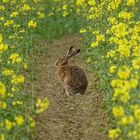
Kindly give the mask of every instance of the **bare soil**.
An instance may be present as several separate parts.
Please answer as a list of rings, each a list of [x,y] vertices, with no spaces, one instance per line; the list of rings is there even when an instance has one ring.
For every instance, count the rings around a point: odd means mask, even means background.
[[[84,61],[84,55],[82,54],[78,55],[72,59],[72,63],[82,68],[86,73],[89,83],[86,93],[82,96],[74,96],[70,97],[70,98],[63,94],[61,94],[62,88],[62,84],[57,74],[57,67],[55,67],[55,61],[61,56],[65,54],[68,48],[72,45],[79,48],[81,40],[79,36],[75,35],[76,36],[68,36],[56,41],[52,44],[48,44],[46,40],[41,43],[39,52],[35,55],[36,60],[35,65],[35,69],[37,76],[36,80],[34,84],[35,88],[34,87],[36,97],[43,98],[47,96],[50,103],[48,109],[44,112],[42,114],[38,115],[36,119],[37,123],[37,131],[34,137],[35,140],[110,140],[107,136],[107,132],[109,127],[109,118],[107,114],[103,108],[103,93],[100,93],[97,88],[98,81],[95,78],[92,69]]]

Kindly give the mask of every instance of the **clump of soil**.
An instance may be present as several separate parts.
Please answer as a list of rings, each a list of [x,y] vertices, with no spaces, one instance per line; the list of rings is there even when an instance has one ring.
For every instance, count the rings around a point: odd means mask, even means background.
[[[35,140],[108,140],[107,133],[109,126],[109,120],[107,115],[103,109],[103,105],[102,101],[103,97],[103,93],[100,93],[97,89],[97,82],[91,69],[88,65],[84,62],[82,54],[78,55],[73,59],[75,64],[84,69],[86,73],[89,83],[87,90],[85,95],[81,96],[73,96],[69,98],[65,95],[61,94],[62,88],[62,84],[57,74],[57,67],[55,67],[55,61],[61,56],[65,54],[70,45],[79,48],[80,37],[75,35],[76,36],[68,36],[56,41],[51,45],[46,42],[41,43],[40,49],[41,51],[35,55],[36,61],[35,66],[35,70],[37,74],[37,78],[34,84],[35,86],[35,96],[41,98],[48,97],[50,104],[48,109],[36,118],[37,124],[37,131],[35,135]]]

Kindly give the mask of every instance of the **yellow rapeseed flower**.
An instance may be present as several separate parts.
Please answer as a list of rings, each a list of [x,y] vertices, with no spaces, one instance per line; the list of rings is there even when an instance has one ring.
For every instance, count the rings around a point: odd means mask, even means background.
[[[116,18],[114,17],[108,17],[108,22],[111,24],[117,24],[118,22]]]
[[[7,102],[0,101],[0,109],[6,109],[7,104],[5,103]]]
[[[68,11],[64,11],[63,13],[63,17],[65,17],[70,13]]]
[[[120,100],[121,101],[125,103],[130,99],[130,96],[128,91],[129,87],[126,87],[122,88],[115,88],[114,91],[113,96],[115,100],[118,96]]]
[[[119,45],[117,49],[118,53],[119,51],[120,57],[129,57],[130,55],[130,50],[129,46],[121,45]]]
[[[97,34],[96,37],[96,41],[101,42],[101,41],[104,42],[105,40],[105,38],[103,34]]]
[[[131,97],[130,96],[129,92],[125,92],[125,94],[120,95],[120,101],[124,102],[122,103],[127,103],[128,101],[128,99],[129,101]]]
[[[10,15],[11,18],[18,16],[18,12],[14,11],[16,12],[12,12]]]
[[[1,96],[5,96],[6,90],[6,88],[4,84],[0,82],[0,96],[3,95]]]
[[[13,106],[18,105],[22,105],[23,103],[23,101],[20,101],[18,100],[13,102]]]
[[[132,64],[133,68],[137,70],[140,69],[140,57],[136,58],[132,60]]]
[[[6,51],[7,49],[8,51],[8,45],[6,44],[0,43],[0,53],[2,53]]]
[[[0,5],[0,11],[4,11],[5,9],[6,8],[2,5]]]
[[[136,119],[140,121],[140,108],[134,108],[134,115]]]
[[[93,42],[92,42],[90,46],[93,48],[99,45],[99,42],[97,41]]]
[[[84,5],[85,1],[86,0],[76,0],[76,5],[79,6],[80,6]]]
[[[37,22],[36,22],[32,20],[28,22],[28,26],[29,28],[33,28],[37,27]]]
[[[135,0],[128,0],[126,1],[128,6],[133,6],[135,4]]]
[[[27,11],[31,10],[31,9],[30,5],[26,4],[24,4],[22,9],[24,10],[22,11]]]
[[[14,72],[15,71],[8,69],[6,69],[2,71],[2,74],[8,76],[12,75]]]
[[[86,31],[86,29],[85,28],[81,28],[80,31],[80,33],[85,33]]]
[[[12,84],[16,84],[15,85],[24,83],[25,79],[24,80],[24,76],[20,75],[13,75],[11,81]]]
[[[4,17],[0,17],[0,21],[4,21],[5,18]]]
[[[67,10],[67,5],[65,3],[62,7],[63,10]]]
[[[7,20],[4,24],[4,26],[9,27],[11,25],[13,25],[14,21],[12,20]]]
[[[116,51],[115,50],[111,50],[107,52],[107,57],[115,57],[116,55]]]
[[[42,12],[39,11],[37,12],[38,18],[44,18],[45,16],[46,15]]]
[[[30,125],[30,126],[34,128],[36,125],[36,123],[34,119],[30,116],[29,115]]]
[[[113,88],[116,87],[120,88],[123,87],[124,83],[124,81],[120,79],[115,79],[111,81],[111,85]]]
[[[123,66],[119,68],[118,71],[117,76],[118,74],[119,78],[123,79],[127,79],[129,77],[131,72],[128,66]]]
[[[7,119],[5,121],[5,126],[8,131],[11,130],[12,126],[12,122]]]
[[[19,126],[23,124],[24,123],[24,119],[22,115],[19,115],[15,117],[15,119],[18,126],[19,124]]]
[[[138,86],[139,82],[137,78],[132,78],[131,80],[130,78],[129,85],[131,88],[132,89],[134,89]]]
[[[11,53],[10,60],[12,60],[13,65],[15,63],[20,63],[22,60],[19,54],[17,53],[13,53],[12,55]]]
[[[113,115],[116,117],[120,117],[124,115],[124,110],[122,106],[114,106],[112,112],[113,110]]]
[[[8,0],[2,0],[3,3],[8,3],[10,1]]]
[[[0,140],[5,140],[5,135],[0,133]]]
[[[115,65],[111,65],[113,66],[110,66],[109,71],[111,74],[114,73],[117,67]]]
[[[48,108],[49,102],[47,98],[46,98],[42,100],[41,99],[37,99],[36,105],[37,109],[36,108],[36,113],[40,113],[44,111],[44,110]]]
[[[28,68],[28,64],[25,64],[23,65],[25,70],[29,69]]]
[[[134,121],[134,117],[132,116],[125,116],[121,119],[121,123],[124,125],[128,125],[133,123]]]
[[[95,6],[96,5],[96,1],[94,0],[88,0],[88,4],[91,6]]]
[[[133,16],[133,13],[124,11],[121,11],[118,16],[118,17],[126,20],[130,20]]]
[[[120,135],[121,131],[120,129],[116,128],[117,129],[113,129],[109,130],[109,134],[108,132],[109,139],[110,138],[114,140]]]
[[[121,2],[121,0],[114,0],[110,2],[107,9],[109,10],[107,11],[111,11],[114,10],[118,8]]]

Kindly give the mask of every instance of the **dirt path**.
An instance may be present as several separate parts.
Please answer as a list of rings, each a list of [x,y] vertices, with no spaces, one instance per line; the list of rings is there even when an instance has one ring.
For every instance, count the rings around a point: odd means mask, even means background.
[[[102,98],[103,98],[102,94],[97,91],[96,86],[96,81],[93,74],[91,73],[91,69],[85,64],[83,59],[81,54],[74,58],[74,63],[78,65],[85,70],[87,76],[89,81],[89,85],[86,94],[82,96],[75,96],[71,98],[66,97],[66,96],[61,94],[62,85],[57,74],[57,69],[54,64],[58,57],[65,53],[69,46],[73,45],[79,48],[79,43],[80,41],[79,36],[72,36],[74,37],[68,36],[70,37],[65,37],[55,42],[51,45],[49,45],[45,42],[41,43],[41,51],[40,55],[34,57],[37,59],[35,68],[37,73],[37,79],[35,83],[35,93],[39,98],[48,97],[50,104],[49,108],[43,113],[37,117],[37,132],[35,140],[108,140],[107,136],[108,124],[108,118],[106,114],[102,108]]]

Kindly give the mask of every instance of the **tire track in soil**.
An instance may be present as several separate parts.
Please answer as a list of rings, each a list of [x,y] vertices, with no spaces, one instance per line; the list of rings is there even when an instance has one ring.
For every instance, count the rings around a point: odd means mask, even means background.
[[[97,91],[96,85],[97,87],[97,82],[89,66],[85,64],[82,55],[77,55],[74,59],[74,64],[78,64],[82,68],[83,68],[86,73],[89,83],[87,91],[85,95],[81,96],[74,96],[69,98],[65,95],[61,94],[62,84],[57,74],[57,69],[54,64],[58,57],[62,56],[71,45],[78,47],[80,46],[80,37],[77,35],[73,36],[68,36],[56,41],[52,44],[47,44],[47,41],[42,42],[40,48],[42,51],[41,55],[35,56],[36,59],[35,70],[37,74],[37,78],[35,82],[35,95],[40,98],[48,97],[50,103],[49,107],[46,111],[41,114],[37,116],[37,131],[35,135],[35,140],[109,140],[107,137],[107,131],[109,127],[109,118],[102,108],[103,106],[102,104],[103,94]]]

